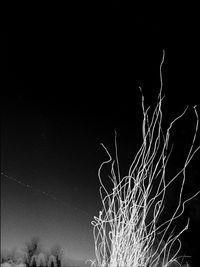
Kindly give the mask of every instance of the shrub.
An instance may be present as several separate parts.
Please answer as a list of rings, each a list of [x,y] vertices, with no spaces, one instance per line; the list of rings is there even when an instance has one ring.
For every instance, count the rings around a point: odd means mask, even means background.
[[[125,177],[121,177],[118,158],[116,134],[115,137],[115,159],[112,158],[107,148],[102,144],[109,158],[101,164],[98,173],[100,184],[100,193],[102,204],[102,209],[99,213],[98,217],[95,216],[92,222],[96,257],[94,261],[91,260],[91,266],[106,267],[168,267],[181,266],[178,255],[181,247],[180,235],[188,228],[189,220],[186,225],[178,234],[174,234],[170,229],[173,222],[183,214],[185,204],[199,193],[198,192],[190,198],[184,201],[182,199],[182,194],[186,176],[186,168],[196,152],[200,147],[195,148],[194,143],[196,139],[199,121],[196,107],[194,107],[194,112],[196,116],[196,127],[191,146],[183,166],[181,170],[169,181],[166,180],[166,169],[169,157],[171,152],[168,147],[171,129],[174,123],[185,114],[186,110],[179,116],[173,120],[165,132],[162,130],[162,104],[163,100],[162,91],[162,67],[164,60],[164,51],[163,57],[160,67],[160,77],[161,85],[156,106],[151,116],[149,116],[149,109],[145,110],[144,105],[144,97],[142,93],[143,122],[142,127],[143,141],[141,146],[129,168],[128,173]],[[178,204],[170,219],[159,225],[158,220],[164,209],[164,200],[168,186],[181,176],[182,178]],[[107,189],[102,180],[101,174],[102,169],[106,164],[110,164],[111,168],[111,174],[109,177],[113,185],[112,192]],[[148,220],[151,209],[153,213],[152,219]],[[175,241],[179,246],[174,250]]]

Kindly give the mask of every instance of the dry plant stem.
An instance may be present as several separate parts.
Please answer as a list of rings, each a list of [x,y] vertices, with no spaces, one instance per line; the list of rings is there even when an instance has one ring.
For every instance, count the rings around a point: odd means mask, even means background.
[[[174,221],[182,215],[184,211],[185,203],[195,197],[199,192],[183,202],[182,196],[186,175],[186,168],[196,152],[200,147],[195,148],[195,142],[197,134],[199,119],[195,106],[194,110],[196,117],[196,126],[194,136],[187,156],[183,167],[168,183],[165,176],[167,164],[171,152],[168,147],[169,145],[170,132],[174,123],[184,115],[187,109],[179,116],[174,119],[164,134],[161,126],[162,122],[162,110],[161,108],[163,99],[162,92],[162,67],[164,60],[164,51],[163,56],[160,66],[160,77],[161,85],[156,106],[151,117],[149,117],[149,108],[145,110],[143,93],[142,98],[143,122],[142,126],[143,142],[132,163],[129,168],[127,176],[121,177],[118,157],[116,135],[115,136],[115,160],[113,160],[107,148],[102,144],[103,147],[109,157],[107,161],[103,162],[100,167],[98,173],[100,184],[100,193],[102,204],[102,209],[97,217],[92,220],[96,260],[91,261],[91,266],[100,267],[158,267],[181,266],[178,255],[181,247],[181,242],[178,237],[188,228],[189,220],[184,228],[177,235],[170,231],[170,227]],[[160,225],[157,224],[159,217],[163,211],[165,194],[170,184],[174,182],[180,175],[182,178],[178,204],[171,218]],[[112,181],[113,187],[112,192],[108,192],[102,181],[101,171],[105,164],[111,164],[111,174],[108,178]],[[180,245],[176,251],[173,250],[173,246],[176,241]],[[153,216],[149,215],[151,210],[153,210]],[[156,237],[159,233],[159,239]]]

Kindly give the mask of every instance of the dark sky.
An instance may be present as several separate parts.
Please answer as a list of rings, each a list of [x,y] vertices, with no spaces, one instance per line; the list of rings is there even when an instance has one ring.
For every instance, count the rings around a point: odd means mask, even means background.
[[[1,99],[2,117],[2,136],[1,160],[2,172],[6,175],[1,175],[1,244],[3,249],[9,249],[15,246],[20,247],[33,236],[38,235],[46,249],[57,243],[62,246],[66,257],[77,259],[93,258],[94,248],[91,221],[100,208],[99,187],[97,172],[102,161],[106,159],[106,154],[100,145],[102,141],[114,156],[114,129],[118,134],[119,155],[123,174],[127,174],[127,169],[139,147],[141,140],[141,125],[142,121],[141,96],[138,86],[142,86],[147,106],[155,104],[160,85],[159,68],[164,48],[166,54],[163,70],[163,91],[165,98],[163,105],[164,127],[177,115],[183,111],[187,104],[190,106],[187,114],[176,126],[172,142],[177,143],[168,171],[172,175],[182,163],[189,147],[195,125],[195,116],[191,106],[200,104],[198,71],[199,55],[195,23],[189,23],[180,15],[179,19],[159,15],[152,17],[148,14],[141,13],[126,17],[116,12],[111,23],[105,26],[85,20],[78,20],[71,26],[67,24],[63,29],[34,27],[30,29],[13,30],[3,36],[6,43],[5,52],[6,85]],[[200,221],[198,210],[199,197],[186,208],[186,217],[191,216],[191,225],[190,235],[184,235],[188,245],[194,235],[200,234],[195,227]],[[190,197],[200,186],[199,179],[198,152],[188,171],[187,192]],[[196,255],[195,247],[188,252]],[[171,202],[166,207],[170,210]],[[170,198],[176,198],[171,193]]]

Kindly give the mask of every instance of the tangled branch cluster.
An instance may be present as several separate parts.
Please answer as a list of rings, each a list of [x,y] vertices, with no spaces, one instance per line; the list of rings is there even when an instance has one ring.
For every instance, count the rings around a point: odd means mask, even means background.
[[[99,217],[94,217],[94,221],[92,221],[96,256],[95,261],[91,261],[91,266],[100,267],[164,267],[181,266],[178,255],[181,248],[181,242],[178,237],[188,228],[189,220],[184,228],[177,235],[170,231],[170,227],[174,221],[183,214],[185,204],[199,193],[198,192],[190,198],[184,201],[182,199],[182,194],[186,176],[185,172],[187,166],[194,155],[200,147],[195,148],[195,144],[199,121],[197,112],[194,106],[194,110],[196,117],[196,127],[191,146],[187,156],[183,167],[170,181],[166,182],[166,169],[169,157],[171,152],[168,147],[169,143],[170,132],[174,123],[185,114],[186,110],[172,121],[165,133],[163,131],[161,126],[162,122],[162,75],[161,71],[164,60],[164,53],[160,68],[160,74],[161,86],[156,106],[151,117],[149,117],[149,109],[145,110],[144,105],[144,98],[142,94],[143,123],[142,126],[143,140],[142,144],[133,161],[128,171],[128,175],[121,178],[117,150],[116,134],[115,137],[115,160],[113,160],[106,147],[102,144],[108,155],[109,159],[101,164],[98,174],[100,185],[100,193],[102,204],[102,209],[99,213]],[[166,192],[170,184],[174,182],[180,175],[182,178],[178,204],[171,218],[160,225],[157,224],[159,217],[163,211]],[[111,164],[111,174],[109,177],[112,182],[113,186],[112,192],[108,192],[108,189],[104,186],[101,175],[102,168],[107,164]],[[175,242],[179,244],[175,251],[173,247]]]

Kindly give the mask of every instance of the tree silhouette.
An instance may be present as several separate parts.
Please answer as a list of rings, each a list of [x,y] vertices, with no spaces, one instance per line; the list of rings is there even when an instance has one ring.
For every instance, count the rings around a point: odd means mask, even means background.
[[[58,244],[57,244],[53,246],[50,251],[51,253],[51,255],[55,256],[56,260],[56,263],[57,267],[61,267],[61,261],[63,253],[60,245]]]
[[[27,267],[31,266],[32,264],[32,267],[34,263],[34,259],[33,258],[33,262],[31,262],[34,255],[38,255],[41,249],[40,246],[39,238],[37,237],[33,237],[30,241],[25,244],[25,250],[24,248],[25,254],[25,263]],[[35,264],[36,266],[36,261]]]

